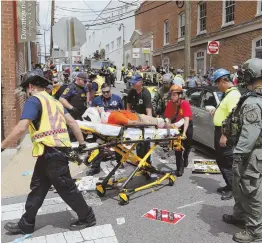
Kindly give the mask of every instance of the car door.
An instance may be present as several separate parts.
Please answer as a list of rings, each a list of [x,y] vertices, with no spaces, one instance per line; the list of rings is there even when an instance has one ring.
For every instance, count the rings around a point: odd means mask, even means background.
[[[205,107],[208,106],[212,106],[217,107],[217,100],[213,92],[209,90],[204,90],[201,100],[199,115],[200,124],[199,129],[202,135],[200,139],[200,142],[206,146],[211,147],[209,148],[214,148],[214,133],[213,116],[211,116],[209,111],[207,111]]]
[[[186,98],[189,102],[190,103],[193,115],[192,117],[193,123],[194,132],[193,133],[193,139],[198,142],[201,137],[201,130],[199,129],[201,125],[201,121],[199,115],[200,109],[201,111],[200,105],[201,103],[202,89],[194,88],[196,89],[188,90],[187,92],[187,96]]]

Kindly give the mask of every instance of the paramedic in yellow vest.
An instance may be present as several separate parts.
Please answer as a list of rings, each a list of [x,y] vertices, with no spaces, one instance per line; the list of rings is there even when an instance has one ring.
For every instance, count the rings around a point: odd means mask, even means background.
[[[105,83],[105,79],[101,76],[93,73],[88,76],[89,82],[87,85],[87,88],[89,92],[89,102],[91,102],[94,98],[95,97],[102,95],[101,90],[101,86]]]
[[[113,64],[111,64],[109,68],[108,66],[108,69],[110,73],[111,86],[112,84],[114,88],[115,86],[115,73],[116,69],[115,69]]]
[[[120,81],[124,80],[126,73],[126,68],[124,64],[122,64],[121,71],[121,76]]]
[[[95,225],[96,221],[94,213],[91,207],[87,205],[82,195],[78,190],[70,174],[67,155],[71,146],[67,129],[67,124],[72,130],[79,143],[79,151],[83,150],[86,145],[81,131],[77,123],[68,112],[64,109],[62,105],[45,91],[45,87],[50,84],[41,71],[33,70],[25,74],[22,81],[21,86],[28,96],[19,122],[5,140],[1,144],[1,151],[15,143],[24,136],[25,132],[29,129],[30,135],[33,145],[32,155],[37,158],[30,186],[31,191],[28,196],[25,206],[25,212],[17,223],[7,222],[4,227],[9,232],[13,234],[33,234],[35,227],[36,215],[44,200],[51,186],[53,185],[62,199],[67,203],[69,207],[77,213],[78,220],[69,225],[70,230],[81,230]]]

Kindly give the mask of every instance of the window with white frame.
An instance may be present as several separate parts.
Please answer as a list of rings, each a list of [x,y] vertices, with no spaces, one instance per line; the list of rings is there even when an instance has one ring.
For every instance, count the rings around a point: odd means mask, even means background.
[[[164,57],[163,62],[162,60],[162,65],[167,73],[168,71],[169,73],[169,68],[170,62],[169,57]]]
[[[204,33],[206,30],[206,2],[202,2],[198,4],[198,33]]]
[[[114,41],[112,41],[111,44],[111,51],[115,50],[114,49]]]
[[[253,56],[256,58],[258,58],[262,59],[262,36],[260,39],[256,39],[254,42],[253,48],[255,49],[253,50],[254,54]]]
[[[167,45],[169,42],[169,26],[168,21],[167,19],[164,23],[164,45]]]
[[[117,40],[117,48],[118,50],[121,46],[121,37],[118,37]]]
[[[262,15],[262,0],[258,0],[257,3],[257,15],[255,16],[259,16]]]
[[[183,38],[185,35],[185,13],[181,13],[180,15],[179,13],[179,38]]]
[[[223,1],[223,23],[224,25],[234,23],[235,7],[235,1],[230,1],[227,0]]]
[[[109,52],[109,44],[107,44],[106,47],[106,54],[110,53]]]
[[[199,73],[200,76],[203,76],[206,72],[206,51],[202,50],[201,50],[197,52],[195,52],[194,57],[194,68],[197,73]]]

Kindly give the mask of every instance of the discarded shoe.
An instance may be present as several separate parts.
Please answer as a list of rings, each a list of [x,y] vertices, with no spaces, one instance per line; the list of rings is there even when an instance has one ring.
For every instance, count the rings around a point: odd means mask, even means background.
[[[242,219],[236,218],[235,216],[227,214],[224,214],[223,217],[223,221],[227,223],[228,224],[232,224],[240,228],[245,228],[245,221]]]
[[[260,235],[255,235],[250,232],[251,231],[246,230],[245,231],[239,232],[234,234],[233,236],[233,240],[237,242],[244,243],[248,243],[253,242],[262,241],[262,237],[261,233]]]

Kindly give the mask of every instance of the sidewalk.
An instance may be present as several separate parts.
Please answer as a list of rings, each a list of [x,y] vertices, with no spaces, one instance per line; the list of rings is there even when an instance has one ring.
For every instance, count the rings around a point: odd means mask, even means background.
[[[32,144],[29,135],[26,135],[24,139],[21,144],[19,149],[8,149],[1,153],[2,172],[1,170],[2,176],[1,180],[2,184],[2,198],[6,198],[19,196],[28,194],[30,191],[30,183],[32,175],[27,175],[23,176],[22,173],[29,172],[33,173],[33,171],[36,159],[32,157]],[[70,163],[70,169],[72,177],[78,174],[84,170],[85,172],[86,168],[86,165],[77,166],[76,164]]]

